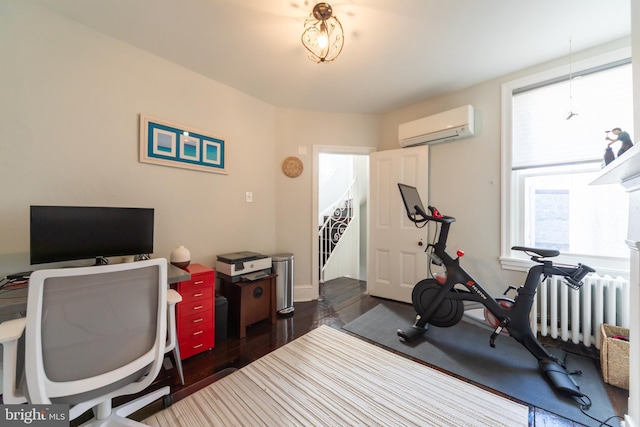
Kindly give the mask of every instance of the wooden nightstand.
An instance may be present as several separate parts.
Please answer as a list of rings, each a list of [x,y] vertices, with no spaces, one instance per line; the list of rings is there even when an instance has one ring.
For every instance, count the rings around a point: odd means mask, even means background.
[[[275,282],[276,274],[270,274],[263,278],[253,281],[239,281],[233,282],[231,277],[222,274],[218,274],[223,295],[228,299],[229,321],[237,330],[240,338],[246,337],[246,327],[259,321],[267,319],[273,325],[276,321],[276,295]]]

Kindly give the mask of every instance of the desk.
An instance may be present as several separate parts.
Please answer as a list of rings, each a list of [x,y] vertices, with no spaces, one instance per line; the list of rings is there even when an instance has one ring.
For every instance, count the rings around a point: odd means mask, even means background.
[[[10,290],[0,291],[0,322],[3,317],[18,314],[23,315],[26,313],[28,289],[28,284],[23,287]],[[169,285],[184,281],[187,281],[191,279],[190,273],[171,264],[167,264],[167,271],[168,283]]]
[[[12,290],[0,292],[0,321],[18,317],[16,315],[25,316],[27,308],[28,285]],[[192,279],[190,273],[171,264],[167,264],[167,277],[168,285]],[[176,340],[177,340],[175,332],[168,332],[170,337],[168,343],[167,352],[173,351],[175,362],[182,383],[184,386],[184,378],[179,350]],[[2,387],[1,383],[2,375],[2,359],[0,350],[0,393],[2,393]],[[171,311],[168,316],[175,316],[175,309],[172,315]]]

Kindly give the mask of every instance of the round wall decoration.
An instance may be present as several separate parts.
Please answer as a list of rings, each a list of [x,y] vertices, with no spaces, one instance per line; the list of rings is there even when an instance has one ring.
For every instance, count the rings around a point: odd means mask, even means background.
[[[285,158],[282,164],[282,169],[284,174],[289,177],[293,178],[297,177],[301,175],[303,170],[303,163],[299,158],[294,156],[289,157]]]

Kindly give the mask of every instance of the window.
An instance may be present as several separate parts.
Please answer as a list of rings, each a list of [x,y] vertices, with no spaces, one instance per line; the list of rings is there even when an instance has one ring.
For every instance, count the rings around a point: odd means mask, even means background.
[[[529,266],[526,255],[509,249],[515,245],[558,249],[561,253],[561,261],[586,263],[607,274],[625,274],[628,270],[629,250],[625,244],[628,206],[628,196],[620,185],[594,186],[589,185],[598,175],[604,164],[604,151],[607,146],[606,131],[619,126],[633,137],[633,97],[631,63],[628,52],[620,51],[603,58],[596,58],[576,64],[570,81],[567,69],[557,69],[503,85],[503,214],[502,263],[504,268],[523,270]],[[611,145],[615,154],[619,150],[620,141]]]

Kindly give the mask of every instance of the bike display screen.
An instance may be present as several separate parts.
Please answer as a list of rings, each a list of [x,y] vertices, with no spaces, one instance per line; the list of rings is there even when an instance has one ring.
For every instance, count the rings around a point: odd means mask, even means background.
[[[398,183],[398,185],[406,210],[408,215],[410,219],[415,220],[417,215],[419,215],[425,218],[427,217],[426,211],[422,203],[419,193],[415,187],[404,184]]]

